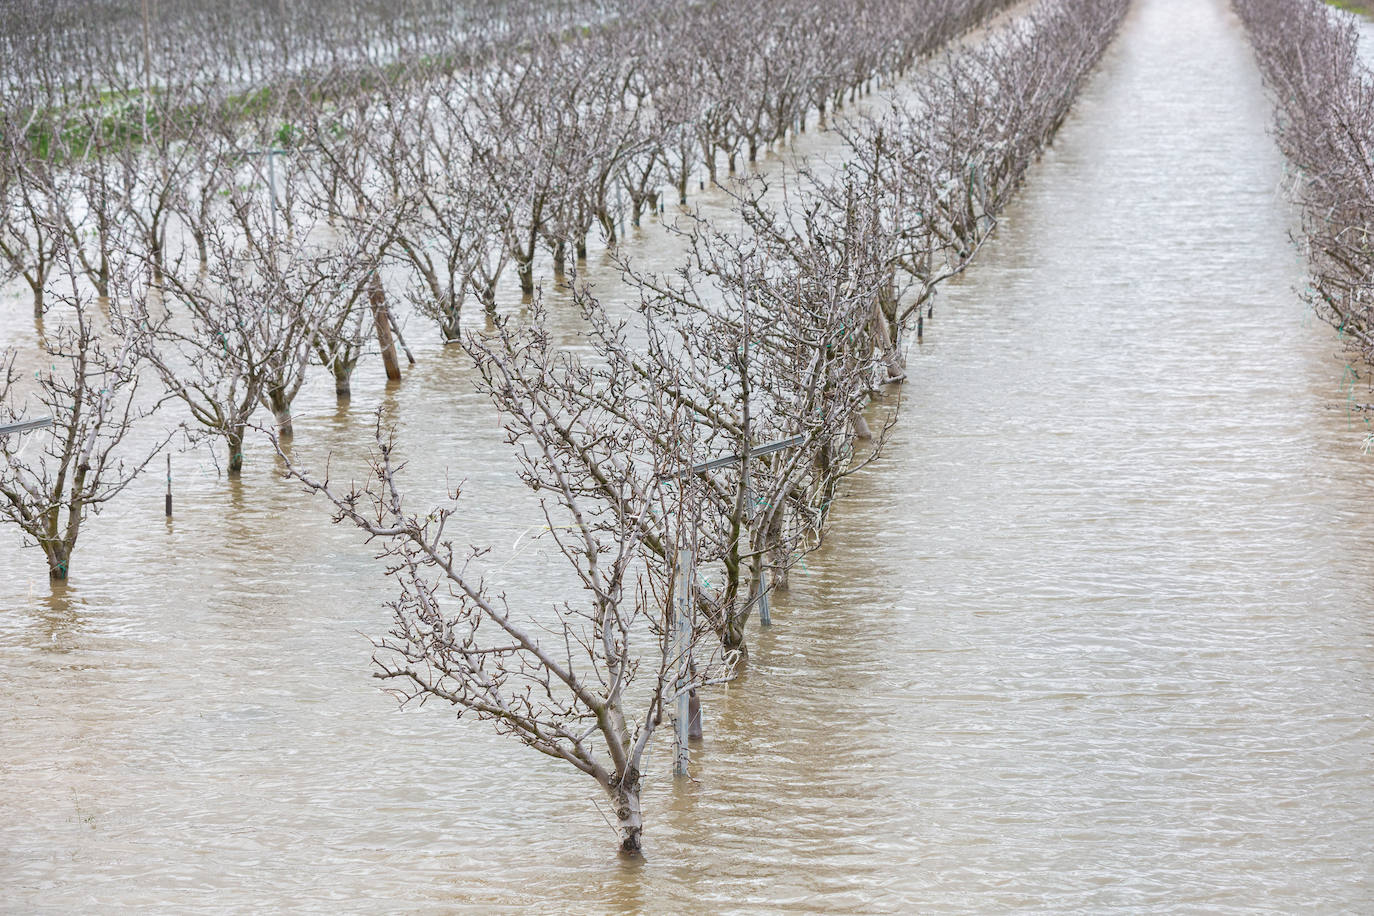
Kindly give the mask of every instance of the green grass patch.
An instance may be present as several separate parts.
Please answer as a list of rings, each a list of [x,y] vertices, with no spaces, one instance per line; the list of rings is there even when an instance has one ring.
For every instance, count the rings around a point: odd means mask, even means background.
[[[1325,0],[1328,5],[1359,15],[1369,18],[1374,18],[1374,2],[1366,2],[1366,0]]]

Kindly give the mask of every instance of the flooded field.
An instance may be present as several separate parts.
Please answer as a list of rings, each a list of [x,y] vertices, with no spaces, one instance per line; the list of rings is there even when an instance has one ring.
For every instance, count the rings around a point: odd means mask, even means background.
[[[1272,114],[1241,30],[1224,0],[1139,0],[1066,125],[969,273],[942,293],[922,345],[911,348],[901,421],[886,457],[849,482],[830,537],[774,602],[774,628],[751,634],[752,661],[744,681],[705,694],[705,740],[694,752],[694,781],[673,782],[665,747],[656,745],[646,783],[646,861],[621,862],[579,776],[435,705],[400,712],[369,675],[370,637],[386,630],[388,588],[368,546],[277,473],[265,444],[255,446],[240,483],[226,483],[196,451],[175,456],[176,517],[166,522],[156,472],[88,528],[70,585],[50,590],[42,554],[0,539],[0,909],[9,912],[202,908],[250,911],[885,912],[1360,912],[1374,907],[1374,528],[1368,510],[1374,467],[1359,448],[1364,423],[1346,409],[1335,332],[1305,312],[1279,153],[1266,131]],[[350,407],[336,408],[329,379],[317,377],[296,404],[296,449],[310,461],[357,453],[380,403],[410,458],[418,496],[438,496],[447,470],[466,481],[462,535],[495,546],[491,563],[517,601],[554,601],[564,583],[526,534],[542,522],[465,357],[415,321],[407,332],[420,363],[395,387],[364,362]],[[678,249],[651,220],[629,242],[641,263],[671,265]],[[16,294],[2,304],[0,344],[33,344],[28,301]],[[549,293],[556,335],[576,347],[577,320]],[[834,137],[809,133],[798,148],[816,157],[835,153]],[[591,268],[614,298],[612,264],[594,250]]]

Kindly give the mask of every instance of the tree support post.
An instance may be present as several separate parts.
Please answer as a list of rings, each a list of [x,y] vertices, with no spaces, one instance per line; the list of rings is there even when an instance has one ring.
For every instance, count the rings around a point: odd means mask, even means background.
[[[384,291],[377,273],[373,272],[370,280],[369,299],[378,341],[381,352],[388,381],[399,381],[402,376],[391,331],[389,312],[386,306]]]
[[[771,626],[771,617],[768,596],[768,581],[767,568],[761,556],[757,556],[751,561],[758,591],[758,605],[760,625],[766,627]],[[743,469],[745,493],[751,534],[753,533],[758,509],[752,487],[749,463],[746,458]]]
[[[691,548],[681,548],[678,552],[677,579],[675,588],[673,640],[673,658],[677,666],[677,677],[675,681],[674,723],[674,776],[687,776],[690,753],[688,742],[690,721],[689,692],[690,675],[688,661],[691,635],[692,587],[694,580],[694,556]]]

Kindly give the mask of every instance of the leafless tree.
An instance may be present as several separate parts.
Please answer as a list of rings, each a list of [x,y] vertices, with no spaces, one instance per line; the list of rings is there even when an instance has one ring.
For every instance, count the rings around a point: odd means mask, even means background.
[[[1339,330],[1342,341],[1361,357],[1366,366],[1374,365],[1374,245],[1369,236],[1374,220],[1374,74],[1360,61],[1358,32],[1349,18],[1340,18],[1326,4],[1304,0],[1279,4],[1270,0],[1235,0],[1234,5],[1245,24],[1277,109],[1275,134],[1282,149],[1297,171],[1295,190],[1303,208],[1301,240],[1309,258],[1311,286],[1306,295],[1320,315]]]
[[[369,483],[344,489],[293,464],[287,472],[334,503],[337,521],[349,521],[381,545],[381,556],[397,584],[392,631],[377,642],[377,673],[403,701],[438,699],[485,720],[539,752],[564,761],[595,779],[614,810],[622,853],[638,855],[642,847],[641,771],[649,743],[676,693],[677,661],[671,641],[672,580],[641,561],[649,517],[670,515],[675,506],[654,481],[665,468],[634,464],[645,456],[631,449],[611,458],[618,482],[610,491],[585,489],[583,468],[568,462],[558,445],[574,426],[586,433],[603,420],[573,413],[548,396],[541,379],[560,370],[546,339],[537,332],[522,349],[485,350],[480,364],[487,390],[505,413],[525,479],[540,491],[549,537],[577,576],[583,595],[550,608],[512,608],[473,566],[486,549],[456,546],[446,528],[459,510],[454,502],[418,512],[406,508],[396,445],[379,430]],[[700,668],[692,687],[707,677]]]
[[[58,262],[63,239],[64,216],[69,204],[62,196],[54,162],[49,157],[34,155],[29,146],[29,136],[26,124],[6,119],[0,137],[0,210],[0,256],[5,278],[22,277],[32,293],[35,319],[42,319],[46,302],[45,294]]]
[[[294,239],[277,239],[271,228],[270,208],[258,187],[233,185],[225,213],[211,225],[201,227],[211,257],[208,272],[191,266],[184,255],[166,268],[165,279],[170,301],[179,312],[160,325],[145,355],[169,393],[184,401],[201,433],[225,440],[229,474],[237,474],[242,467],[244,438],[259,404],[272,410],[279,436],[288,437],[293,433],[290,404],[306,379],[308,365],[339,299],[356,299],[362,282],[376,266],[376,248],[366,233],[351,236],[352,244],[339,248],[337,235],[328,240],[314,239],[304,230]]]
[[[873,319],[887,338],[889,377],[902,377],[898,343],[903,329],[930,304],[940,284],[969,265],[1030,167],[1053,138],[1084,81],[1114,34],[1127,5],[1119,0],[1092,4],[1081,0],[1052,0],[1013,20],[982,40],[948,51],[915,86],[915,100],[895,104],[889,114],[840,127],[852,152],[843,174],[836,181],[812,176],[815,195],[839,210],[853,208],[856,195],[880,198],[879,212],[886,227],[885,249],[888,278]]]
[[[52,416],[53,426],[27,434],[40,448],[32,450],[16,437],[0,437],[0,519],[14,525],[45,552],[52,580],[66,580],[83,523],[130,484],[167,441],[164,437],[146,451],[127,456],[124,442],[129,433],[158,406],[158,400],[141,397],[139,354],[146,327],[124,303],[112,302],[107,306],[108,328],[98,325],[98,310],[76,281],[73,270],[67,291],[57,298],[63,316],[57,330],[44,338],[48,367],[37,370],[31,384],[17,374],[12,357],[0,363],[0,424],[36,414]],[[33,389],[27,398],[21,394],[25,387]]]

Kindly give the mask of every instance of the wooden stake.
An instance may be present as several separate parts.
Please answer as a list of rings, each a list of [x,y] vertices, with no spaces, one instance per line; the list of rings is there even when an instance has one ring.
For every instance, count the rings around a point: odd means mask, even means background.
[[[373,272],[370,280],[369,299],[387,378],[390,381],[399,381],[402,376],[391,332],[389,313],[386,307],[384,291],[377,273]]]

